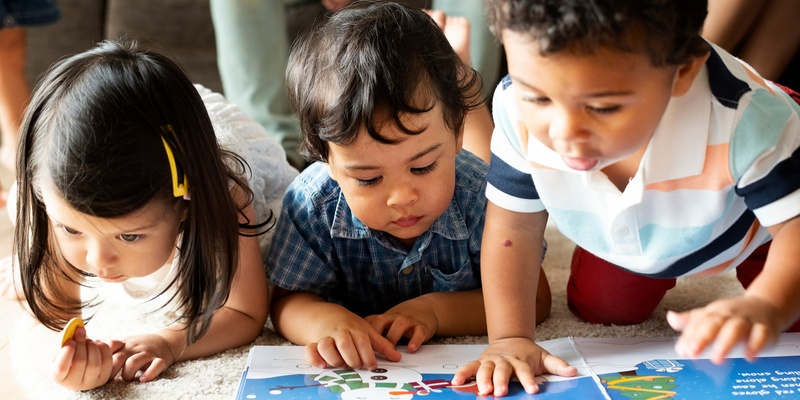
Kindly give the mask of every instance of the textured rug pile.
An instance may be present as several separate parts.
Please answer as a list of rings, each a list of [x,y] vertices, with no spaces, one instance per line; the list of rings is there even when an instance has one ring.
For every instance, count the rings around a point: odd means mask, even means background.
[[[59,387],[31,367],[26,358],[26,348],[37,345],[26,341],[24,324],[20,323],[11,340],[12,358],[17,381],[31,399],[118,399],[234,399],[250,346],[233,349],[212,357],[180,363],[172,366],[156,380],[145,384],[116,381],[97,389],[83,392],[71,392]],[[734,296],[743,290],[733,274],[729,273],[716,277],[679,279],[677,286],[669,292],[653,315],[644,323],[632,326],[601,326],[581,322],[569,312],[566,305],[565,290],[569,272],[569,263],[574,245],[559,234],[555,228],[550,228],[546,234],[549,248],[544,264],[553,293],[553,303],[551,317],[537,328],[537,340],[546,340],[568,336],[587,337],[648,337],[673,336],[677,334],[665,323],[666,310],[685,310],[706,304],[718,298]],[[96,314],[91,333],[97,337],[119,337],[146,329],[154,322],[145,318],[134,320],[121,318],[125,313],[111,308]],[[435,338],[432,343],[443,344],[487,344],[485,335],[448,338]],[[264,331],[252,345],[292,345],[266,327]]]

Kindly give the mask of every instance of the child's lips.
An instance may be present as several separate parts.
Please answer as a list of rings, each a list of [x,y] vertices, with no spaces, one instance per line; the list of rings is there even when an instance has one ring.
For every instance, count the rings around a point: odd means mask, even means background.
[[[124,280],[125,276],[123,275],[118,275],[116,276],[98,276],[99,279],[106,282],[115,282],[119,281]]]
[[[562,156],[563,162],[570,168],[574,170],[583,171],[587,171],[592,169],[598,163],[598,159],[594,158],[583,158]]]
[[[415,225],[420,221],[421,217],[417,216],[406,216],[408,217],[403,217],[396,220],[393,222],[397,225],[404,228],[406,227],[410,227]]]

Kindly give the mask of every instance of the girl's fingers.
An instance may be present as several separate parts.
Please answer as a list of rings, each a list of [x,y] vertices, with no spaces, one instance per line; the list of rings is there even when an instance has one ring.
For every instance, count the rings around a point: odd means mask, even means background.
[[[162,359],[159,358],[152,361],[147,369],[143,372],[139,378],[139,381],[143,383],[151,381],[161,374],[169,365]]]

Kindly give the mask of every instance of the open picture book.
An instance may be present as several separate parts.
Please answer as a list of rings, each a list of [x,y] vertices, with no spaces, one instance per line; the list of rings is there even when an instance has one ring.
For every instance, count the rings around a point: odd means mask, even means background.
[[[800,398],[800,333],[784,333],[779,343],[763,352],[753,363],[744,359],[742,349],[735,349],[723,365],[715,365],[705,358],[683,359],[674,352],[675,337],[653,338],[592,338],[570,337],[540,342],[541,346],[578,368],[578,377],[566,378],[549,375],[537,377],[540,387],[540,394],[528,395],[518,383],[512,382],[508,399],[685,399]],[[462,365],[477,358],[486,345],[425,345],[415,353],[404,352],[400,362],[379,362],[379,367],[372,371],[343,368],[322,369],[310,366],[304,359],[304,348],[300,346],[254,346],[250,351],[237,393],[236,399],[330,399],[407,400],[421,398],[433,400],[446,399],[492,399],[479,396],[474,381],[457,387],[450,383],[454,373]]]

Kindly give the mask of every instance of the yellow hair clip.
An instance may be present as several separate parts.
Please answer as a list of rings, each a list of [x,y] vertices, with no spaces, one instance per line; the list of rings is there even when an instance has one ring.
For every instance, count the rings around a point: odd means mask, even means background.
[[[167,140],[162,135],[162,141],[164,145],[170,166],[170,169],[173,186],[173,195],[176,197],[183,197],[188,199],[188,180],[184,172],[182,179],[182,184],[179,180],[178,166],[171,148]],[[162,129],[172,134],[173,138],[177,139],[175,132],[171,125],[166,125],[162,127]]]

